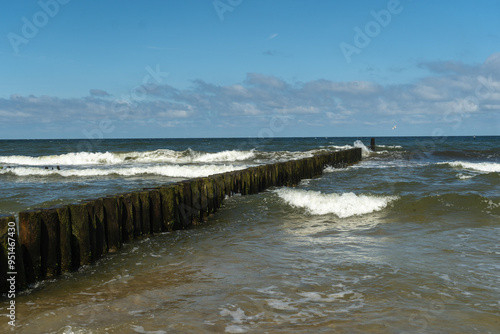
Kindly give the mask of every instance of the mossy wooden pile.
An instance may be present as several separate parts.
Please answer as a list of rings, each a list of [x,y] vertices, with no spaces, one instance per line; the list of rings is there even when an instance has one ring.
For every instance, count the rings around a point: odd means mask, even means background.
[[[67,272],[76,270],[81,266],[91,264],[106,254],[118,251],[122,245],[144,235],[189,228],[207,221],[208,217],[220,208],[225,197],[238,193],[244,195],[255,194],[273,186],[294,186],[302,180],[321,175],[326,166],[343,166],[355,163],[361,160],[361,148],[322,154],[313,157],[260,166],[193,179],[134,192],[83,201],[79,203],[42,209],[27,210],[19,213],[19,232],[16,236],[16,283],[18,291],[26,288],[29,284]],[[15,216],[0,216],[0,286],[2,294],[7,291],[8,259],[7,231],[9,222],[15,221]]]

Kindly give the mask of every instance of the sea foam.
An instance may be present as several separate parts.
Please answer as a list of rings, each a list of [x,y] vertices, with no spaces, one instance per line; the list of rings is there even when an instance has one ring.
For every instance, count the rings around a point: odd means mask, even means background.
[[[37,157],[16,155],[8,156],[0,156],[0,163],[15,165],[40,166],[55,165],[79,165],[102,164],[113,164],[122,163],[124,159],[122,159],[114,153],[106,152],[102,153],[98,152],[97,153],[87,152],[74,152],[58,155],[41,156]]]
[[[362,157],[368,157],[372,151],[364,145],[362,141],[358,140],[357,139],[354,143],[354,147],[357,148],[361,148],[362,152]]]
[[[254,150],[244,151],[229,150],[213,153],[196,151],[189,149],[182,151],[177,151],[166,149],[157,149],[159,150],[140,152],[74,152],[58,155],[51,155],[35,157],[31,156],[14,155],[10,156],[0,156],[0,163],[10,165],[37,166],[78,165],[110,165],[140,163],[199,163],[222,162],[244,161],[253,159],[256,153]]]
[[[0,164],[11,166],[77,166],[106,165],[119,165],[123,164],[127,165],[151,163],[185,164],[230,163],[253,161],[257,163],[270,163],[310,157],[319,154],[331,152],[340,148],[345,149],[356,147],[362,147],[364,157],[370,153],[369,149],[364,146],[361,141],[356,141],[353,146],[348,145],[341,147],[331,147],[328,149],[316,149],[305,151],[276,151],[272,152],[260,151],[255,149],[247,150],[226,150],[218,152],[206,152],[189,149],[178,151],[167,149],[160,149],[149,151],[115,152],[73,152],[56,155],[33,156],[21,155],[0,156]]]
[[[124,167],[98,168],[89,168],[81,169],[71,168],[67,169],[63,168],[59,170],[55,169],[46,169],[38,167],[16,167],[0,169],[0,174],[9,174],[19,176],[51,176],[74,177],[109,176],[123,176],[128,177],[140,175],[154,175],[183,178],[205,177],[213,174],[222,173],[245,168],[245,166],[221,165],[162,165],[160,166]]]
[[[455,161],[454,162],[450,162],[444,163],[449,165],[452,167],[456,168],[460,168],[472,170],[487,173],[496,173],[500,172],[500,163],[486,162],[479,162],[475,163],[471,162]]]
[[[345,145],[341,146],[331,145],[330,147],[335,149],[338,150],[345,150],[355,148],[361,148],[362,152],[362,157],[365,158],[369,156],[373,151],[371,150],[366,146],[364,144],[361,140],[356,140],[351,147],[351,145]]]
[[[361,215],[382,210],[399,197],[395,196],[384,196],[362,195],[357,195],[353,193],[348,193],[338,194],[336,193],[326,194],[316,191],[286,188],[282,188],[275,191],[281,199],[292,206],[304,209],[311,214],[316,215],[334,214],[341,218],[345,218],[357,215]]]

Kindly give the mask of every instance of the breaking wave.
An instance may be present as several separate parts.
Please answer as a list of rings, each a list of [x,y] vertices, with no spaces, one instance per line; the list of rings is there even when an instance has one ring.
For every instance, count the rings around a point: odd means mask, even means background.
[[[173,177],[186,178],[205,177],[214,174],[227,172],[246,168],[246,166],[222,165],[163,165],[161,166],[131,167],[107,168],[92,168],[78,169],[74,168],[64,169],[46,169],[38,167],[13,167],[0,169],[0,175],[3,174],[21,176],[46,176],[75,177],[110,176],[121,176],[128,177],[140,175],[152,175]]]
[[[443,164],[447,164],[452,167],[476,171],[486,173],[496,173],[500,172],[500,163],[486,162],[473,162],[453,161],[455,162],[451,162],[441,163]]]
[[[257,153],[253,150],[247,151],[238,151],[234,150],[211,153],[195,151],[188,149],[184,151],[177,151],[166,149],[159,149],[154,151],[138,152],[75,152],[58,155],[52,155],[35,157],[18,155],[6,156],[0,156],[0,163],[13,165],[36,166],[77,165],[112,165],[132,163],[199,163],[222,162],[244,161],[253,159]]]
[[[362,141],[358,140],[357,139],[354,143],[354,147],[357,148],[361,148],[362,152],[362,157],[364,158],[369,156],[372,152],[369,148],[364,145]]]
[[[0,156],[0,164],[5,165],[2,167],[13,166],[87,166],[98,165],[102,166],[113,165],[128,165],[161,163],[172,164],[195,164],[228,163],[252,162],[259,163],[271,163],[304,158],[311,157],[318,154],[356,147],[361,147],[364,157],[368,156],[371,152],[361,141],[356,141],[353,145],[337,146],[332,145],[326,148],[315,149],[304,151],[275,151],[271,152],[259,151],[255,149],[247,150],[228,150],[217,152],[206,152],[189,149],[178,151],[167,149],[159,149],[151,151],[113,152],[73,152],[56,155],[30,156],[26,155],[18,155]]]
[[[281,199],[292,206],[306,209],[310,214],[317,215],[334,214],[341,218],[345,218],[353,216],[366,214],[384,209],[392,202],[399,198],[396,196],[384,196],[362,195],[357,195],[353,193],[348,193],[338,194],[336,193],[326,194],[316,191],[286,188],[282,188],[275,191]]]

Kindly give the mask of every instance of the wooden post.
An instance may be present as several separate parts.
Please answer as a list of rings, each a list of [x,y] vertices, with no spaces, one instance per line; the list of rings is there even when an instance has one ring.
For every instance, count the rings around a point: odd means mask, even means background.
[[[47,209],[41,210],[41,259],[42,261],[41,268],[43,276],[50,277],[58,276],[60,273],[61,250],[60,245],[60,226],[58,214],[56,208],[51,208]]]
[[[162,230],[163,219],[162,210],[160,190],[156,189],[144,189],[149,192],[150,203],[150,207],[151,233],[160,233]]]
[[[105,223],[105,229],[107,238],[108,252],[112,253],[117,251],[121,246],[121,209],[119,199],[115,196],[108,196],[103,198],[103,203]]]
[[[159,190],[161,197],[162,214],[163,218],[162,225],[162,231],[172,231],[175,229],[180,229],[176,226],[175,213],[175,189],[173,185],[168,185],[163,187],[159,188]]]
[[[60,240],[61,268],[61,272],[68,272],[77,264],[73,264],[73,258],[71,244],[72,235],[72,231],[70,215],[70,211],[68,206],[59,206],[55,208],[58,215],[59,224]]]
[[[41,279],[41,219],[39,210],[28,210],[19,213],[19,240],[21,247],[25,269],[26,279],[27,283],[34,283],[36,280]]]
[[[92,254],[90,240],[90,229],[88,209],[86,203],[82,203],[78,204],[73,204],[69,206],[70,213],[72,240],[72,251],[73,263],[78,267],[92,263]]]
[[[136,214],[135,209],[133,203],[133,196],[131,192],[122,196],[123,205],[122,210],[123,208],[122,215],[122,238],[123,242],[131,242],[134,238],[134,222]]]

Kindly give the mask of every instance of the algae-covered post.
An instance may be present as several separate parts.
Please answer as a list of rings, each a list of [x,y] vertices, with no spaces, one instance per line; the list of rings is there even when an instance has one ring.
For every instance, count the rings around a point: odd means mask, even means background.
[[[21,250],[25,267],[25,273],[27,282],[32,283],[43,278],[41,271],[41,214],[40,210],[27,210],[19,213],[19,241],[21,246]]]

